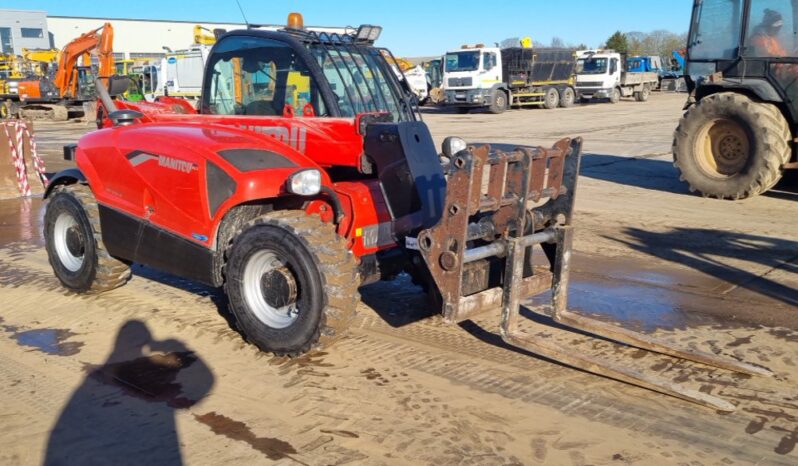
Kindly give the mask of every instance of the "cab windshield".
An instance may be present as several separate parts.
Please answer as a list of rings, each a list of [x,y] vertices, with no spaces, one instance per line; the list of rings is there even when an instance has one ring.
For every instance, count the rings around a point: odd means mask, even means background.
[[[581,74],[605,74],[607,71],[608,63],[608,59],[604,58],[588,58],[590,59],[580,60],[581,64]]]
[[[321,67],[335,97],[342,116],[353,117],[361,112],[390,113],[394,121],[404,121],[414,119],[404,92],[383,54],[390,53],[377,48],[348,45],[339,45],[311,44],[308,49]]]
[[[341,117],[353,117],[360,113],[389,113],[395,121],[415,120],[415,112],[379,49],[349,44],[327,45],[323,43],[312,43],[305,46],[322,70],[324,79],[329,85],[335,102],[329,101],[330,96],[324,92],[322,78],[313,72],[303,56],[288,43],[259,37],[231,36],[217,44],[208,64],[211,74],[206,81],[203,96],[203,113],[231,115],[278,116],[289,114],[299,117],[332,116],[328,106],[337,107]]]
[[[480,51],[471,51],[469,52],[459,52],[449,53],[446,55],[445,66],[445,71],[450,72],[460,72],[475,71],[479,69],[480,61]]]

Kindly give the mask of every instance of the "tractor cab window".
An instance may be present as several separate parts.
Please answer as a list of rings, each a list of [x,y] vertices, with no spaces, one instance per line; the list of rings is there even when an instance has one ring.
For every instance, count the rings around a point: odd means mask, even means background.
[[[739,45],[743,0],[705,0],[697,3],[691,35],[689,39],[690,55],[691,59],[703,60],[732,59],[736,57]]]
[[[342,117],[353,117],[361,113],[389,113],[395,121],[413,120],[413,116],[402,93],[403,91],[393,71],[383,55],[380,49],[350,45],[338,45],[315,44],[310,46],[309,50],[319,64],[331,89]]]
[[[203,113],[231,115],[282,116],[288,114],[299,116],[312,116],[326,114],[317,88],[305,63],[288,44],[264,38],[232,36],[217,45],[208,64],[211,73],[205,84],[203,95]]]
[[[795,0],[752,0],[751,4],[746,41],[745,55],[756,57],[787,57],[794,56],[798,42],[798,35],[794,18]]]

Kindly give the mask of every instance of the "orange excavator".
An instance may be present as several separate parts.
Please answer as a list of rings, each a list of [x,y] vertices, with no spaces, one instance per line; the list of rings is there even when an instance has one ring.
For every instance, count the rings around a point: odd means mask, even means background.
[[[114,72],[113,39],[113,26],[106,22],[103,26],[83,34],[66,45],[58,54],[57,67],[54,75],[18,81],[17,88],[16,111],[20,117],[51,119],[57,121],[67,121],[70,112],[78,112],[88,116],[93,114],[92,109],[84,108],[96,101],[96,92],[94,86],[94,78],[99,77],[107,87],[109,79]],[[91,57],[93,53],[97,55],[99,62],[98,74],[93,71]],[[83,57],[81,66],[78,62]]]

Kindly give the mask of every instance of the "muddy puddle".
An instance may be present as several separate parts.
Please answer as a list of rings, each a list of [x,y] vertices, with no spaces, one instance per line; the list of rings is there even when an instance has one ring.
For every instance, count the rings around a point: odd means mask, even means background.
[[[44,200],[39,197],[21,199],[0,200],[0,244],[3,248],[12,243],[26,243],[38,246],[44,246],[44,240],[42,230],[44,211]]]
[[[20,346],[27,347],[40,352],[51,355],[64,356],[71,356],[79,353],[84,344],[83,342],[73,341],[66,341],[78,334],[65,329],[48,329],[50,328],[39,329],[23,330],[15,326],[2,324],[4,319],[0,318],[0,328],[10,335],[13,340]]]
[[[289,443],[278,438],[266,437],[258,437],[247,424],[230,418],[215,412],[211,412],[200,415],[194,415],[195,420],[209,427],[213,433],[233,440],[240,441],[245,443],[271,460],[278,460],[286,458],[292,458],[300,464],[305,464],[291,457],[298,451]]]

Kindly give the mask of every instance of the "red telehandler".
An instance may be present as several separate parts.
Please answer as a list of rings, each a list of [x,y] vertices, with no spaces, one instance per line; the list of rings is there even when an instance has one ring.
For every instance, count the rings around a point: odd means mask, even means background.
[[[295,356],[340,338],[355,315],[360,286],[407,271],[432,294],[447,322],[458,323],[483,310],[502,308],[501,335],[510,344],[578,368],[727,411],[734,406],[720,398],[558,346],[521,329],[520,305],[525,299],[551,290],[554,301],[549,315],[559,323],[638,347],[746,373],[768,374],[767,369],[711,354],[674,348],[651,338],[566,311],[573,231],[573,211],[582,141],[565,139],[549,148],[504,145],[469,147],[461,138],[447,138],[443,145],[444,166],[409,91],[401,85],[386,59],[390,52],[373,46],[381,28],[365,25],[346,35],[309,32],[302,28],[300,17],[291,15],[287,29],[270,32],[253,27],[220,36],[209,57],[199,109],[173,101],[136,103],[111,100],[116,82],[112,80],[110,93],[98,82],[104,115],[101,129],[83,137],[78,144],[65,147],[65,157],[76,160],[78,168],[59,173],[48,186],[45,231],[47,249],[54,272],[67,289],[88,293],[111,290],[128,282],[134,261],[225,290],[236,326],[246,339],[266,352]],[[549,265],[537,268],[532,261],[532,249],[541,246]]]

